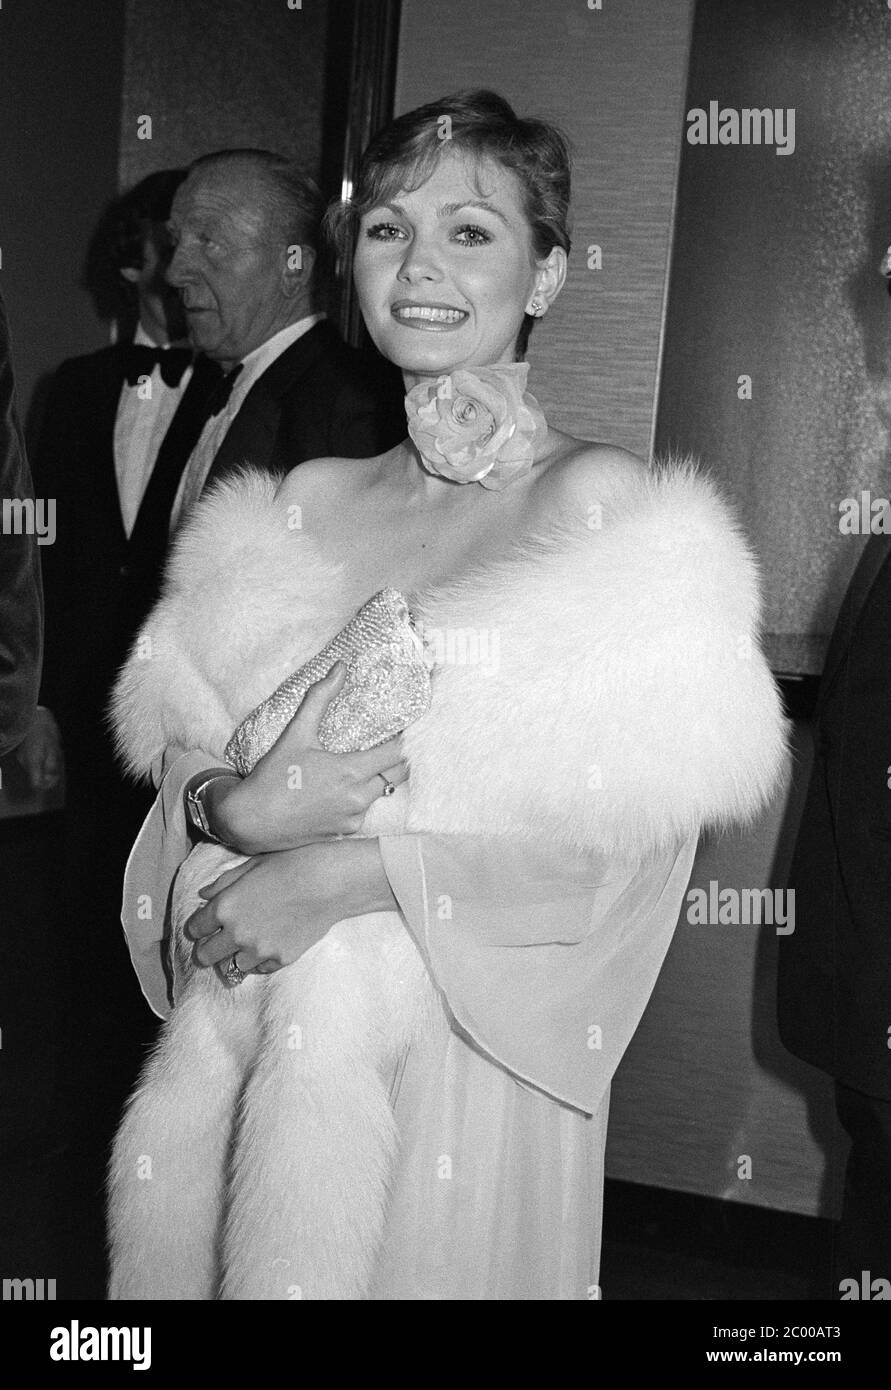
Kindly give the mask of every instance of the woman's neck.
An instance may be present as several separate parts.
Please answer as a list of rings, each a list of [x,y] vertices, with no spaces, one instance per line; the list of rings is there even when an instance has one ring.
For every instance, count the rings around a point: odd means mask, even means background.
[[[402,371],[406,394],[421,382],[434,384],[444,376],[449,376],[458,371],[465,371],[469,373],[493,367],[516,365],[516,359],[513,351],[509,351],[494,360],[483,363],[461,363],[449,368],[421,372],[404,369]]]

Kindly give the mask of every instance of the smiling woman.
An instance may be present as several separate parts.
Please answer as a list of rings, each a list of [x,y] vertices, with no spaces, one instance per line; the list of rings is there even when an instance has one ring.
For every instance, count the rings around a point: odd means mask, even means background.
[[[280,485],[247,470],[201,501],[172,555],[166,590],[118,684],[114,709],[121,749],[135,772],[167,775],[128,867],[124,915],[145,994],[169,1021],[115,1142],[111,1193],[112,1297],[208,1299],[597,1299],[601,1192],[610,1082],[649,996],[676,923],[701,826],[745,820],[770,796],[783,760],[784,733],[777,695],[757,646],[758,588],[751,556],[720,496],[688,466],[652,472],[625,451],[575,438],[549,424],[526,387],[525,332],[559,294],[566,268],[569,166],[563,137],[487,91],[445,98],[397,120],[374,140],[360,170],[356,202],[331,214],[338,235],[358,232],[353,275],[370,334],[406,379],[409,439],[361,464],[322,458],[293,469]],[[399,688],[364,626],[369,597],[396,588],[420,633],[440,633],[427,709],[369,748],[345,711],[392,712]],[[239,777],[224,761],[234,728],[250,729],[320,652],[353,644],[348,673],[333,669],[310,690],[276,742]],[[329,752],[320,721],[330,706],[353,751]],[[480,662],[453,636],[470,632],[497,663]],[[171,906],[170,920],[145,919],[145,897]],[[185,806],[202,843],[191,845]]]
[[[354,198],[329,210],[327,225],[342,253],[355,237],[355,282],[373,278],[376,266],[385,279],[396,255],[405,259],[399,279],[405,293],[384,306],[365,301],[360,288],[360,304],[369,332],[386,356],[394,344],[382,334],[380,308],[404,324],[467,327],[465,363],[522,360],[535,319],[542,316],[564,283],[570,242],[568,219],[570,193],[569,152],[564,136],[554,127],[538,120],[519,120],[505,101],[492,92],[461,94],[406,114],[377,135],[364,155]],[[432,269],[426,262],[436,241],[453,252],[447,262]],[[453,269],[455,299],[442,303],[434,291]],[[388,259],[367,242],[396,244]],[[475,267],[469,252],[479,252],[485,264]],[[489,297],[484,304],[477,299],[483,288]]]

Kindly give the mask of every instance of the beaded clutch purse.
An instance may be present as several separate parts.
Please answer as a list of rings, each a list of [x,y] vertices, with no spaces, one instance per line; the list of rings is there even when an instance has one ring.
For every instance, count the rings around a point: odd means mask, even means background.
[[[249,773],[257,761],[270,749],[296,711],[310,686],[327,674],[338,659],[348,666],[345,684],[326,709],[319,726],[319,743],[330,752],[360,751],[377,746],[410,725],[428,709],[431,697],[430,670],[405,597],[395,589],[387,588],[377,592],[318,654],[288,677],[240,723],[226,747],[225,757],[243,777]]]

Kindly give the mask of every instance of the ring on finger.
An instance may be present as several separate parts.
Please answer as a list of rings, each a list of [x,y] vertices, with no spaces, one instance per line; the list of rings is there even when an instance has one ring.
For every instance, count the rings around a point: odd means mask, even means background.
[[[246,977],[246,973],[237,965],[237,953],[232,956],[224,973],[224,977],[228,985],[234,987],[241,984]]]
[[[392,795],[396,789],[394,784],[390,782],[386,776],[382,773],[376,774],[381,778],[384,783],[384,789],[382,795],[386,797]]]

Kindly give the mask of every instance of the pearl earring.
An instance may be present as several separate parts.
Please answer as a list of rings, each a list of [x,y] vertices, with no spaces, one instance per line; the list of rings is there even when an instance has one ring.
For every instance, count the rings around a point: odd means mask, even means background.
[[[532,299],[530,306],[530,313],[534,316],[540,316],[544,311],[544,307],[541,301],[537,297]]]

